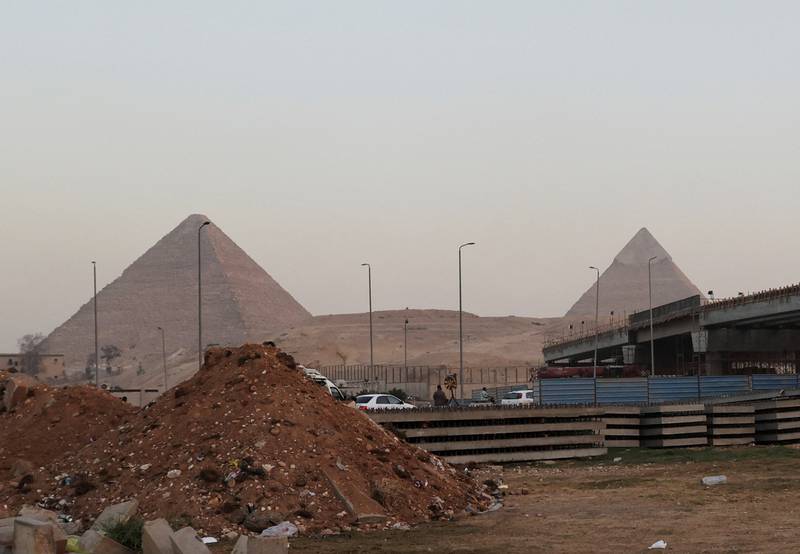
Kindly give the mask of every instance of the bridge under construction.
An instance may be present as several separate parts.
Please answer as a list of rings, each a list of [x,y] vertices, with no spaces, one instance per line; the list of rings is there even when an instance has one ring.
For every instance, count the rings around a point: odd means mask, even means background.
[[[621,324],[571,333],[548,341],[543,349],[544,359],[548,365],[593,365],[597,349],[597,364],[602,366],[628,364],[640,366],[657,374],[704,374],[709,375],[759,373],[796,373],[800,348],[800,284],[727,299],[708,300],[699,295],[652,308],[652,324],[650,310],[632,314]]]

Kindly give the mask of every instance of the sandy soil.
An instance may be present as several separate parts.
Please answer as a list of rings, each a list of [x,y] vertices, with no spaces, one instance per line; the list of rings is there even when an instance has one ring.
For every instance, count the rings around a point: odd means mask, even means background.
[[[747,448],[657,451],[621,450],[593,462],[564,462],[553,465],[542,464],[481,470],[483,476],[502,475],[511,492],[502,511],[447,523],[428,524],[406,532],[383,532],[322,540],[302,539],[292,543],[292,552],[411,552],[516,553],[647,552],[647,547],[661,538],[668,543],[667,552],[735,552],[797,552],[797,518],[794,510],[800,500],[800,450],[784,447],[751,447]],[[701,486],[701,477],[724,473],[730,482],[714,487]],[[623,462],[611,462],[618,455]]]

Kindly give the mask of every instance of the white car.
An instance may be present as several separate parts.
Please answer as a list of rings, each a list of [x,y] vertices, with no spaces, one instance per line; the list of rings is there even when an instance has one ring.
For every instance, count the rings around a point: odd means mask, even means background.
[[[514,406],[521,405],[536,404],[537,400],[535,391],[527,389],[529,390],[516,390],[505,394],[501,400],[501,406]]]
[[[415,405],[404,402],[395,396],[388,394],[367,394],[365,395],[360,395],[356,397],[356,406],[361,410],[399,409],[416,409]]]
[[[310,377],[314,382],[325,388],[328,392],[335,400],[344,401],[345,397],[338,387],[332,382],[323,376],[318,377]]]

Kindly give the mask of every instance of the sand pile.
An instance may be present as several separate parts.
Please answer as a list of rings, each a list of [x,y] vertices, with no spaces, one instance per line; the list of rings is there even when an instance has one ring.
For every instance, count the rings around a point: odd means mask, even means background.
[[[52,464],[49,482],[37,486],[52,505],[58,503],[73,516],[91,520],[108,504],[136,498],[144,518],[162,517],[185,522],[208,533],[242,532],[243,528],[255,532],[288,519],[305,532],[337,532],[358,525],[365,528],[445,518],[464,509],[469,503],[478,508],[482,501],[472,482],[430,455],[395,438],[358,411],[333,400],[326,391],[296,370],[291,357],[270,346],[246,345],[240,348],[209,350],[204,368],[195,376],[135,415],[70,455],[69,448]]]
[[[96,440],[111,428],[119,425],[134,413],[135,409],[104,391],[86,386],[59,388],[50,387],[25,374],[0,372],[0,498],[36,496],[36,487],[41,483],[40,468],[51,466],[54,461]]]

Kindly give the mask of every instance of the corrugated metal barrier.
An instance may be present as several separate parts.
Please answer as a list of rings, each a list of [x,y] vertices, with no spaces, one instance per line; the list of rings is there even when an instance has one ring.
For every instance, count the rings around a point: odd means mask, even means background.
[[[590,378],[568,378],[566,379],[546,379],[540,380],[541,389],[540,394],[541,404],[557,404],[561,405],[570,404],[594,404],[594,379]]]
[[[619,404],[634,403],[636,404],[648,402],[648,387],[647,378],[621,378],[619,379],[598,379],[597,384],[597,400],[598,404]]]
[[[624,378],[598,378],[596,388],[592,378],[543,379],[531,386],[498,387],[498,400],[507,391],[522,388],[532,388],[537,391],[537,398],[542,405],[561,405],[592,404],[596,401],[600,405],[643,404],[655,404],[667,402],[686,402],[700,399],[744,394],[755,391],[765,391],[800,388],[797,375],[734,375],[726,376]],[[536,388],[541,383],[541,392]]]
[[[752,390],[776,390],[788,388],[798,388],[798,375],[766,375],[752,375]]]
[[[750,387],[749,376],[745,375],[735,375],[731,376],[708,376],[700,377],[700,397],[706,397],[725,396],[750,392]]]
[[[650,402],[656,403],[674,401],[678,401],[698,398],[700,394],[699,387],[699,381],[697,377],[651,377],[649,380],[649,390]]]

